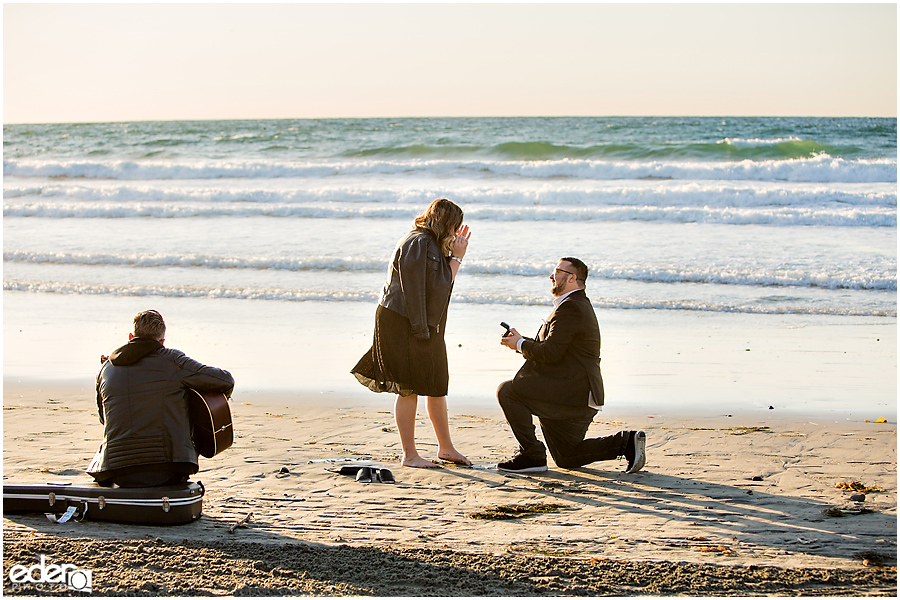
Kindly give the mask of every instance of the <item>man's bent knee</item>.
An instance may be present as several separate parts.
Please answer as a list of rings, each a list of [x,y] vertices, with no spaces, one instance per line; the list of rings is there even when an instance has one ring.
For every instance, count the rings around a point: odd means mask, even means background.
[[[496,393],[497,398],[500,405],[508,404],[511,400],[512,394],[512,388],[513,380],[508,380],[501,383],[498,387]]]

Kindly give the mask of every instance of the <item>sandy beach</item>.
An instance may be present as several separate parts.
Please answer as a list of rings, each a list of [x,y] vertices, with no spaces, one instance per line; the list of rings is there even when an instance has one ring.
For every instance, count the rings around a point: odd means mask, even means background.
[[[648,463],[643,472],[625,476],[622,461],[528,476],[503,474],[494,467],[516,447],[498,408],[450,415],[455,442],[476,463],[473,468],[450,466],[432,470],[404,468],[398,464],[398,442],[389,402],[354,402],[324,410],[316,397],[273,393],[247,402],[236,394],[232,406],[237,438],[232,449],[202,463],[197,479],[206,486],[202,519],[189,525],[161,527],[89,522],[53,524],[42,515],[3,515],[4,573],[14,564],[32,565],[42,553],[93,571],[93,593],[124,595],[524,595],[894,595],[896,591],[897,496],[896,483],[896,424],[786,418],[771,410],[761,416],[704,417],[632,416],[625,422],[596,418],[589,433],[598,436],[621,429],[644,429],[648,438]],[[3,434],[3,482],[85,481],[82,471],[96,448],[101,432],[90,384],[41,385],[5,381]],[[397,483],[361,483],[327,469],[355,461],[391,469]],[[540,504],[557,505],[552,511],[508,520],[476,519],[471,515],[495,507]],[[424,456],[437,454],[423,407],[417,433]],[[850,501],[853,491],[838,486],[853,481],[884,490],[867,492],[864,502]],[[12,588],[5,576],[4,593],[26,593]]]
[[[476,465],[425,470],[401,468],[392,396],[368,392],[348,372],[371,341],[372,307],[366,303],[287,303],[174,298],[155,301],[171,328],[166,343],[201,361],[230,369],[238,382],[231,405],[237,435],[232,449],[205,461],[195,479],[206,487],[202,519],[189,525],[161,527],[92,522],[54,524],[41,515],[3,514],[4,594],[29,593],[9,586],[8,569],[36,564],[41,554],[92,570],[94,595],[373,595],[377,596],[706,595],[895,595],[897,534],[896,321],[873,318],[710,314],[660,311],[600,311],[607,403],[588,433],[597,437],[623,429],[644,429],[648,440],[648,465],[637,475],[624,475],[624,460],[529,476],[502,474],[494,467],[517,446],[492,395],[498,383],[514,374],[522,358],[499,347],[499,320],[538,324],[546,308],[451,304],[448,352],[451,367],[450,420],[454,442]],[[148,303],[141,297],[4,293],[3,477],[5,482],[85,481],[83,470],[102,439],[92,384],[98,357],[126,340],[131,317]],[[361,483],[328,470],[355,461],[392,470],[396,484]],[[473,515],[502,506],[524,508],[540,504],[551,511],[510,519],[475,519]],[[435,439],[421,404],[417,438],[424,457],[436,457]],[[859,503],[839,485],[856,482],[874,489]],[[309,340],[330,340],[320,347]]]

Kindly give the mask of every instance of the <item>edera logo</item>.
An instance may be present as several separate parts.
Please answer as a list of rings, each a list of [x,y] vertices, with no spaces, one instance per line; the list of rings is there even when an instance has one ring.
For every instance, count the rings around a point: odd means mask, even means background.
[[[46,563],[47,556],[42,554],[40,558],[40,563],[27,567],[20,565],[15,565],[9,569],[9,579],[12,584],[18,587],[32,586],[33,590],[50,591],[61,591],[92,592],[92,570],[78,569],[74,564],[66,563],[59,565]]]

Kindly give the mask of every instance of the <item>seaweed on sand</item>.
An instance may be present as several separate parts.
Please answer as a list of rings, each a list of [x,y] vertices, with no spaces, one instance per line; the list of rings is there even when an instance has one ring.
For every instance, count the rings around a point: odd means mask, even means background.
[[[473,519],[508,520],[536,514],[555,512],[564,507],[564,505],[543,503],[533,503],[514,506],[506,505],[500,505],[488,507],[470,514],[468,516]]]
[[[852,482],[840,482],[835,486],[840,489],[845,489],[863,493],[884,492],[883,488],[876,486],[869,486],[858,481]]]

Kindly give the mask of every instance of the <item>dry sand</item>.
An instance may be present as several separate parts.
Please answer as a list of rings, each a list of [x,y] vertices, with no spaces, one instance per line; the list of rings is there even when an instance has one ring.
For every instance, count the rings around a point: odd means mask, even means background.
[[[202,519],[189,525],[161,527],[89,522],[54,524],[41,515],[3,515],[4,594],[24,593],[9,586],[9,567],[34,564],[42,553],[93,571],[94,595],[441,595],[445,596],[632,595],[896,595],[897,484],[895,423],[810,422],[777,414],[690,419],[634,417],[623,423],[597,419],[589,433],[598,436],[624,428],[647,431],[648,463],[643,472],[625,476],[620,460],[526,476],[499,473],[494,466],[516,447],[499,409],[459,415],[449,403],[456,446],[477,464],[474,468],[409,469],[398,465],[399,445],[389,403],[327,409],[312,405],[322,398],[277,398],[245,402],[237,395],[232,406],[237,437],[233,448],[202,463],[198,479],[206,486]],[[7,381],[3,393],[3,481],[28,484],[69,478],[79,480],[102,435],[91,389],[19,386]],[[397,484],[364,484],[325,469],[355,459],[393,470]],[[559,504],[558,511],[508,520],[476,520],[469,515],[493,505]],[[884,489],[857,503],[837,484],[857,481]],[[424,456],[437,454],[428,422],[421,418],[417,436]],[[842,509],[843,517],[825,515],[832,508]],[[246,525],[229,530],[252,513]]]

